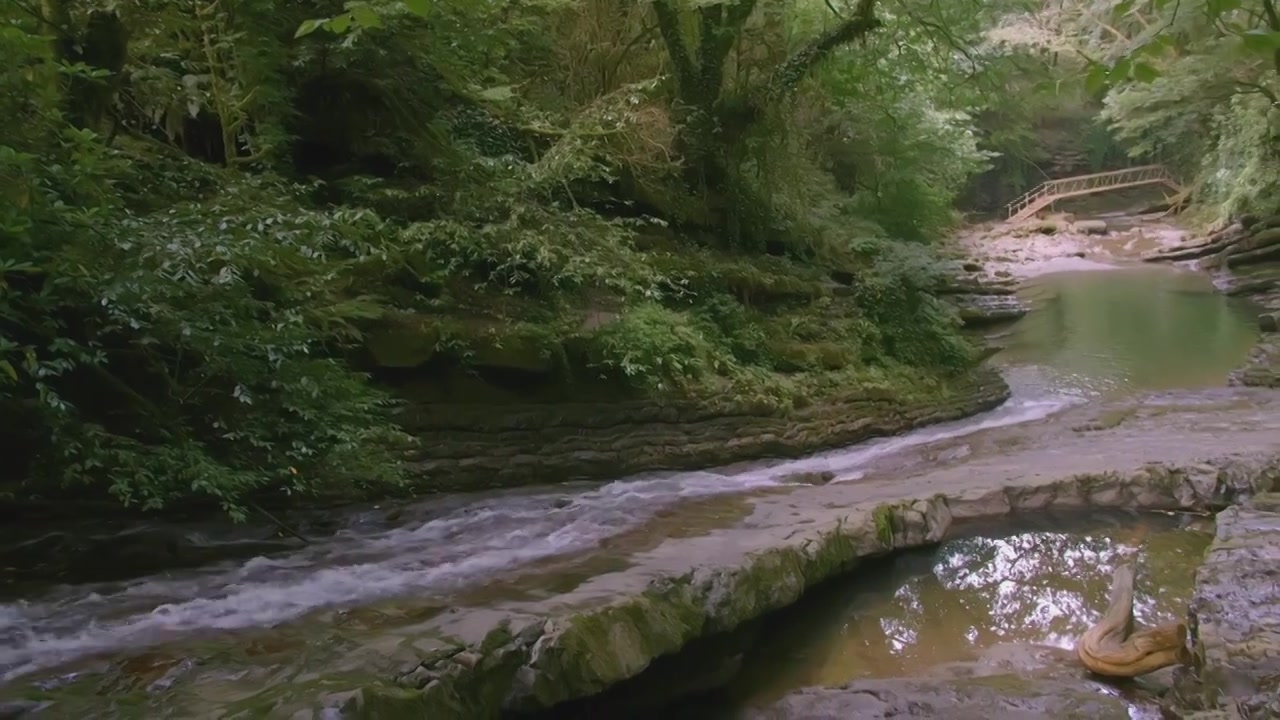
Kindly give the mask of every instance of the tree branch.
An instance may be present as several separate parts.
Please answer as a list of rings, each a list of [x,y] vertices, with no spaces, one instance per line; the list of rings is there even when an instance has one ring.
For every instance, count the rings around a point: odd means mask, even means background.
[[[619,52],[610,72],[610,77],[616,77],[624,60],[632,49],[648,38],[657,27],[656,25],[648,25],[622,48]]]
[[[1274,31],[1280,31],[1280,12],[1277,11],[1275,0],[1262,0],[1263,7],[1270,29]]]
[[[783,63],[772,79],[767,95],[767,103],[781,99],[793,91],[812,69],[824,61],[837,49],[863,37],[881,26],[881,21],[874,16],[876,0],[859,0],[853,17],[842,21],[838,26],[815,39]]]
[[[1268,25],[1273,32],[1280,32],[1280,12],[1277,11],[1275,0],[1262,0],[1264,11],[1267,17]],[[1273,53],[1273,63],[1276,73],[1280,76],[1280,48],[1276,48]]]

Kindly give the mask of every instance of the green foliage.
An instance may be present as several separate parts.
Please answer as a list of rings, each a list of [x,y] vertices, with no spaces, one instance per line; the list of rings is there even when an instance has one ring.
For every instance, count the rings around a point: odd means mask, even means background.
[[[1065,4],[1052,24],[1063,45],[1089,62],[1081,72],[1089,89],[1105,93],[1105,118],[1133,157],[1153,157],[1176,167],[1200,189],[1195,200],[1221,218],[1249,210],[1274,211],[1280,203],[1276,188],[1280,180],[1280,104],[1280,17],[1275,0],[1144,0],[1115,3],[1080,0]]]
[[[275,181],[223,175],[221,191],[205,199],[193,198],[139,215],[124,201],[139,195],[198,196],[166,174],[139,176],[155,165],[133,162],[136,155],[111,149],[95,133],[62,123],[47,78],[32,74],[19,93],[0,96],[7,109],[45,97],[34,127],[10,125],[0,131],[0,177],[7,197],[0,223],[0,396],[9,429],[30,440],[10,466],[37,496],[61,486],[84,486],[90,493],[108,490],[123,503],[154,510],[175,501],[212,501],[239,516],[247,503],[279,493],[351,495],[400,482],[397,449],[407,441],[389,419],[389,398],[345,365],[339,353],[358,334],[353,324],[379,313],[378,304],[350,284],[361,264],[384,254],[382,222],[366,211],[304,211],[293,188]],[[40,48],[9,26],[3,37],[34,53]]]
[[[813,394],[863,387],[928,389],[973,361],[955,321],[934,296],[939,270],[928,244],[954,225],[953,200],[991,158],[978,119],[999,105],[988,90],[1007,74],[1007,55],[980,47],[980,32],[1011,3],[853,2],[850,6],[733,0],[717,3],[540,0],[524,4],[403,0],[200,0],[51,3],[58,15],[42,23],[18,9],[0,9],[0,92],[0,217],[0,406],[8,420],[0,431],[29,449],[14,468],[29,495],[46,496],[80,486],[150,510],[188,501],[216,502],[237,516],[260,500],[298,494],[347,496],[397,487],[406,438],[394,422],[392,391],[367,376],[366,334],[399,322],[416,333],[411,356],[453,373],[500,368],[544,382],[591,372],[639,392],[733,397],[787,407]],[[129,31],[97,38],[95,26]]]
[[[722,368],[715,367],[717,350],[689,314],[668,309],[654,303],[645,303],[631,308],[622,314],[618,321],[607,326],[595,339],[600,355],[598,362],[602,367],[616,370],[629,377],[663,391],[670,382],[680,387],[694,382],[711,372]]]
[[[942,279],[933,257],[921,248],[893,243],[880,244],[872,269],[858,288],[858,300],[881,337],[879,343],[888,359],[910,365],[928,357],[932,363],[955,368],[966,366],[972,359],[970,347],[951,330],[956,322],[932,292]]]

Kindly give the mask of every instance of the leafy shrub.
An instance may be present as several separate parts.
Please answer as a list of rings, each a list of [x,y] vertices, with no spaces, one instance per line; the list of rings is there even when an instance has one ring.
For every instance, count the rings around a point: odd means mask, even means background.
[[[109,491],[126,504],[155,509],[177,500],[213,501],[239,516],[247,503],[272,492],[352,495],[367,487],[399,483],[398,448],[407,441],[389,417],[389,399],[341,361],[343,345],[359,335],[355,323],[380,313],[376,300],[352,291],[351,278],[362,263],[382,255],[382,222],[366,211],[307,211],[287,185],[224,174],[222,191],[209,200],[184,202],[141,217],[130,213],[113,190],[116,180],[146,182],[129,168],[130,156],[110,151],[93,132],[65,128],[57,145],[43,144],[38,155],[8,144],[25,138],[0,136],[0,173],[23,198],[0,216],[0,221],[0,353],[0,407],[31,441],[10,469],[38,496],[68,484]]]
[[[659,390],[684,388],[707,375],[727,370],[728,364],[716,357],[720,354],[696,322],[686,313],[671,310],[651,301],[630,307],[617,321],[606,326],[592,338],[597,354],[597,362],[604,369],[618,372],[639,385]]]

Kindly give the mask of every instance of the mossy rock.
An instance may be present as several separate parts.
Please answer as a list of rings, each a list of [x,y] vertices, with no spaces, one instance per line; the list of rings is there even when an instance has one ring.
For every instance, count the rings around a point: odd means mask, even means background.
[[[771,349],[777,360],[776,365],[781,372],[798,372],[811,369],[840,370],[852,365],[856,359],[855,349],[834,343],[780,343]]]
[[[770,302],[792,299],[812,299],[828,294],[823,283],[794,276],[762,272],[755,268],[743,265],[726,267],[721,275],[728,290],[738,296],[749,300]]]
[[[389,317],[366,333],[365,345],[376,365],[386,368],[410,368],[419,366],[429,361],[435,355],[441,339],[440,328],[432,317],[405,313]]]
[[[555,366],[555,358],[562,353],[549,338],[539,335],[516,332],[508,334],[486,336],[473,344],[468,359],[470,364],[486,367],[537,373],[551,372]]]

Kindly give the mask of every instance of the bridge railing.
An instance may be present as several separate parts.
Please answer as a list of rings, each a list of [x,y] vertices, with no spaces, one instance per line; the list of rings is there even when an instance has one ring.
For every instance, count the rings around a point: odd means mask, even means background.
[[[1042,183],[1007,206],[1007,215],[1010,220],[1024,219],[1059,199],[1083,195],[1110,189],[1160,183],[1176,189],[1181,189],[1177,180],[1164,165],[1144,165],[1112,171],[1052,180]]]

